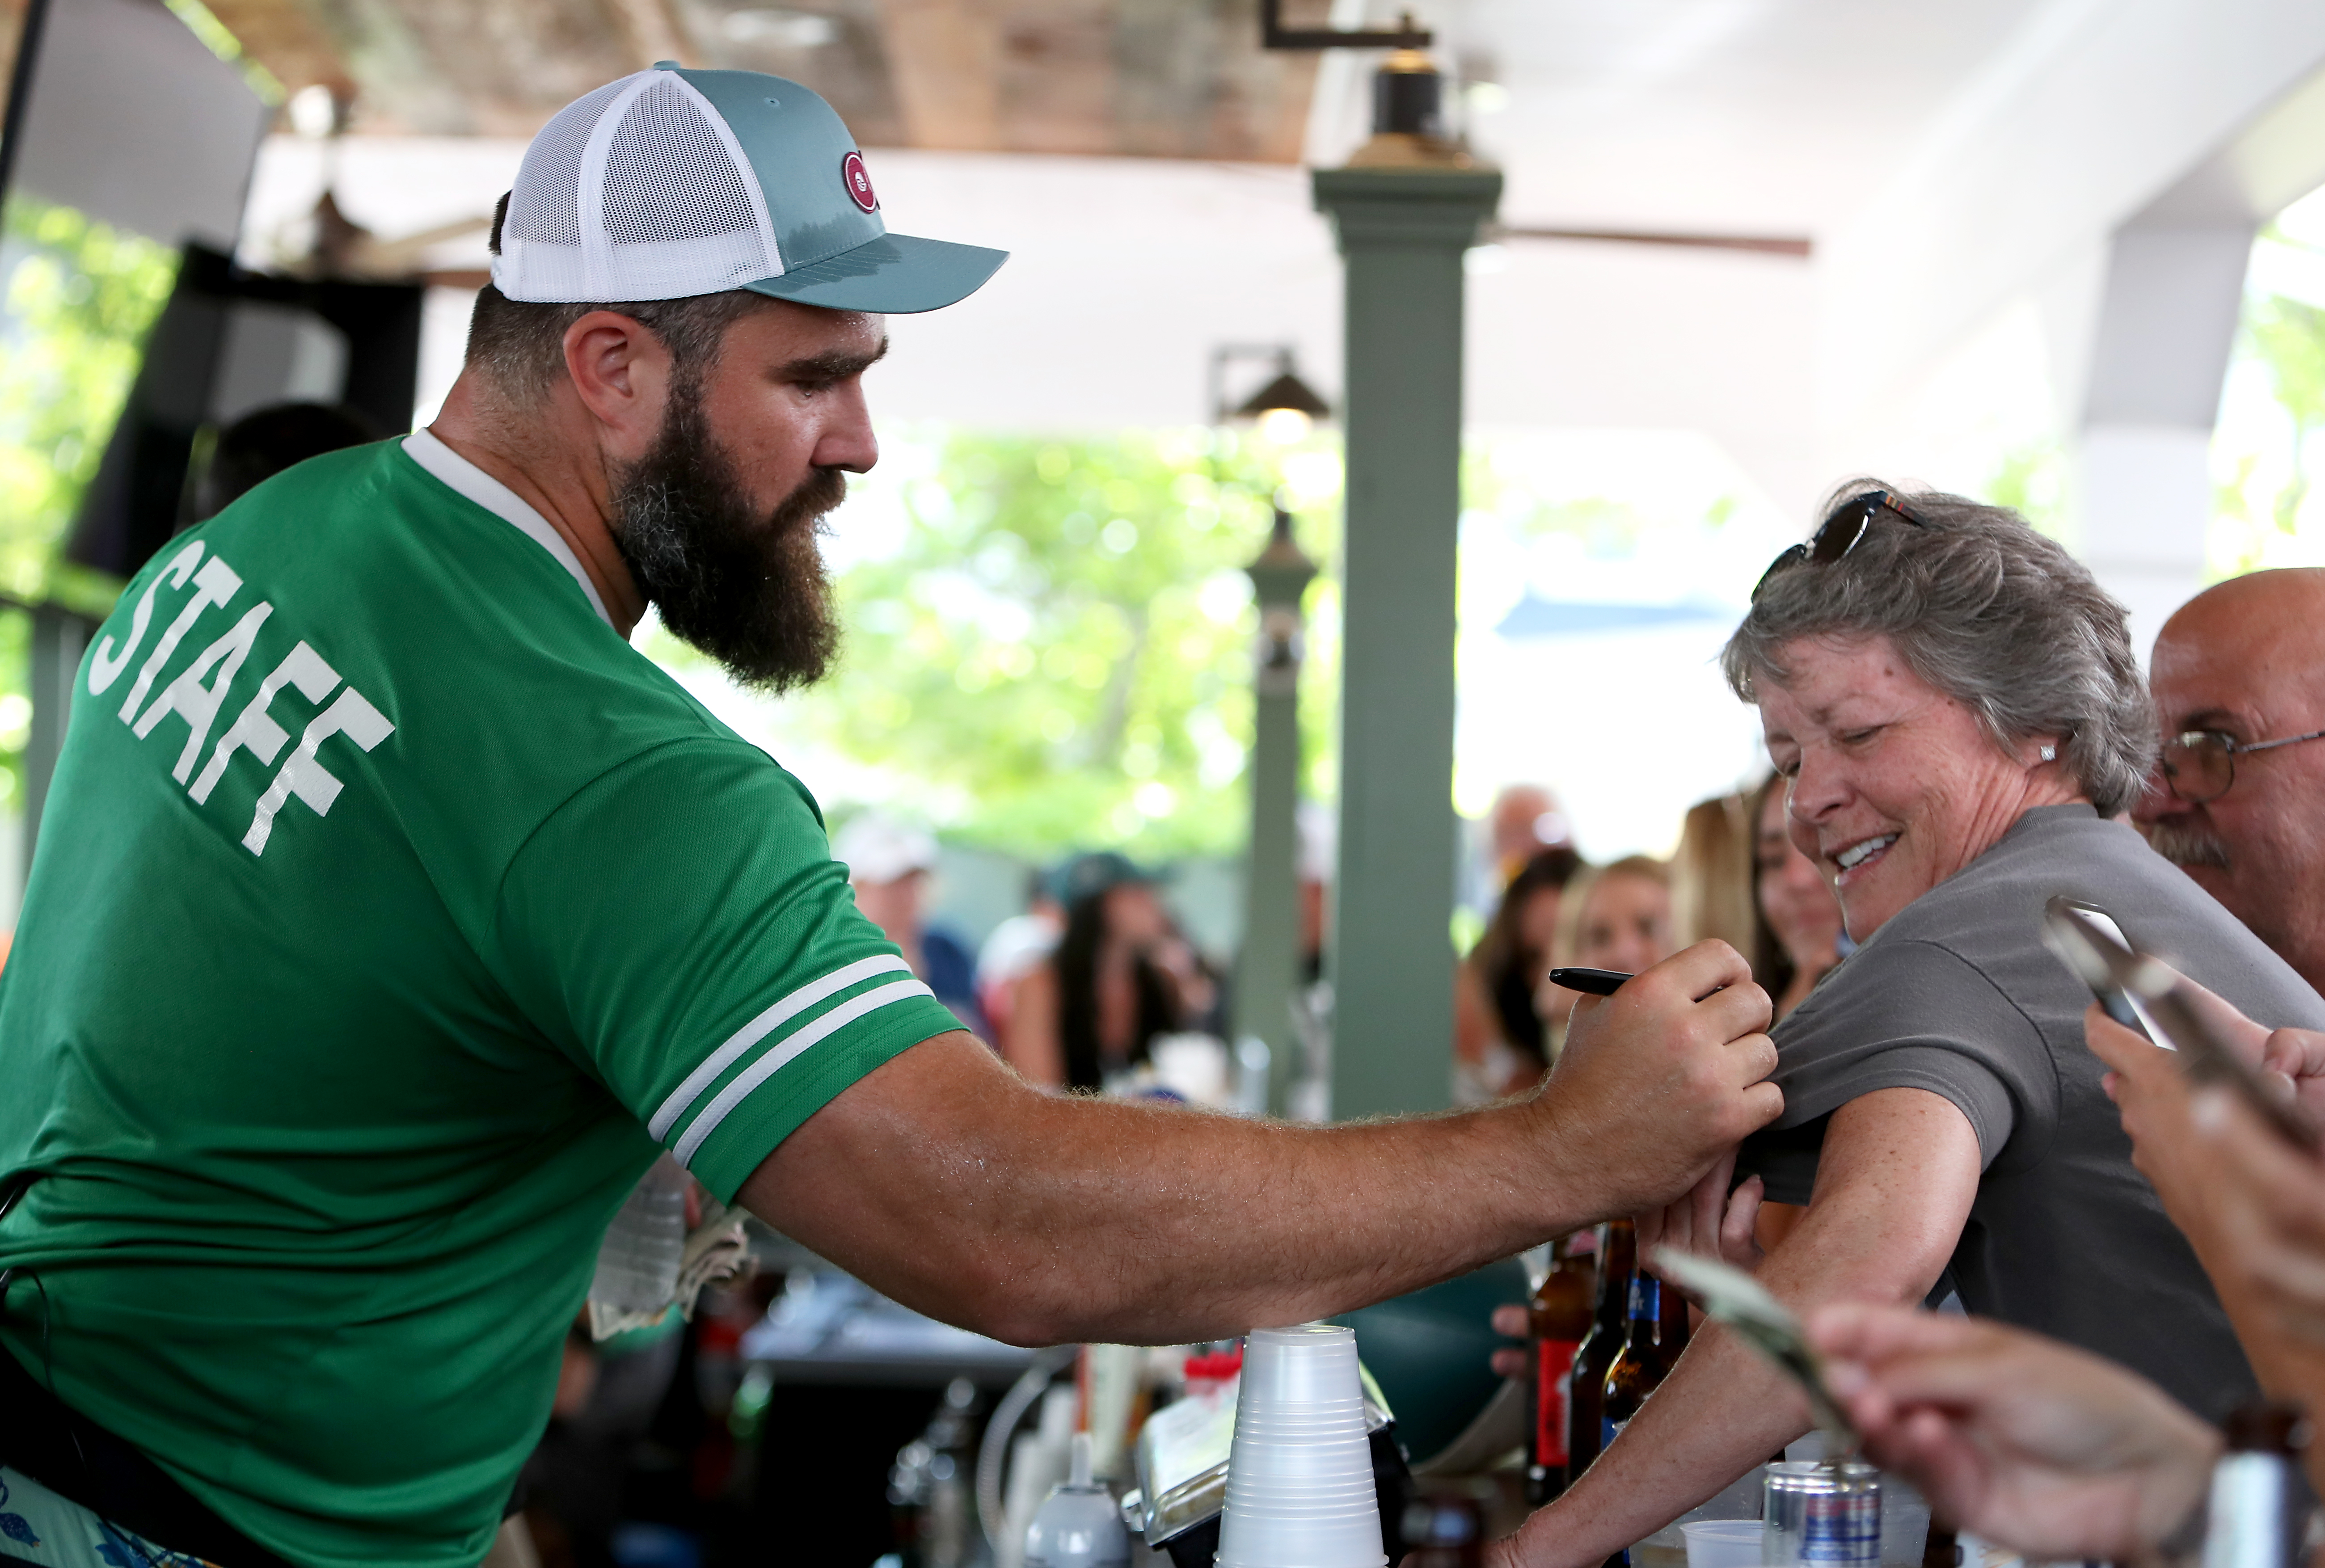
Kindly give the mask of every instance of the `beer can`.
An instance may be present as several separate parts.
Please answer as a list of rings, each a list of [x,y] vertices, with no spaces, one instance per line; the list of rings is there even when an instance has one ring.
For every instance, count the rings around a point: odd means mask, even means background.
[[[1860,1461],[1790,1461],[1768,1465],[1764,1506],[1763,1563],[1779,1568],[1881,1568],[1881,1496],[1879,1470]]]

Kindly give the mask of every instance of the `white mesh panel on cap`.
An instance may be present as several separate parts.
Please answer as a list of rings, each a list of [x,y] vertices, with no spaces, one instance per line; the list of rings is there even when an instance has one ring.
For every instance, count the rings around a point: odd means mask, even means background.
[[[655,300],[717,292],[780,274],[783,269],[764,202],[733,134],[693,88],[672,71],[644,71],[595,90],[559,113],[536,138],[522,163],[494,274],[496,285],[512,299],[566,302]]]
[[[679,79],[666,76],[633,102],[616,128],[606,158],[602,217],[609,238],[616,246],[701,238],[720,235],[757,232],[746,182],[695,103],[679,90]]]
[[[504,246],[512,238],[521,242],[579,247],[581,239],[579,214],[579,175],[583,152],[599,116],[627,86],[626,79],[593,90],[560,111],[533,139],[523,158],[503,227]]]

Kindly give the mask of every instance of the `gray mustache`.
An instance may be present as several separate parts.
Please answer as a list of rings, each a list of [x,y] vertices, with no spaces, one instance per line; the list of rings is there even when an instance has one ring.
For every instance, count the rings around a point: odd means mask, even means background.
[[[2203,867],[2227,870],[2230,865],[2226,847],[2217,836],[2195,828],[2170,823],[2154,823],[2142,828],[2152,848],[2163,858],[2181,867]]]

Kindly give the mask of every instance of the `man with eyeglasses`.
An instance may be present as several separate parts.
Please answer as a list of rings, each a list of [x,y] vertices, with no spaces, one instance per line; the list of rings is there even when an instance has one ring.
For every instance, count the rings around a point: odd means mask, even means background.
[[[2309,744],[2325,738],[2325,569],[2288,569],[2253,573],[2217,585],[2191,599],[2168,620],[2153,650],[2151,687],[2164,735],[2161,765],[2134,818],[2154,847],[2214,896],[2321,993],[2325,991],[2325,746]]]

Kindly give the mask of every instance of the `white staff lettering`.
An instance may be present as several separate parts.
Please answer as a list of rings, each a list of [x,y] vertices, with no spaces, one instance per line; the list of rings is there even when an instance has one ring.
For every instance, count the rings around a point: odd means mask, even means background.
[[[182,588],[207,548],[201,540],[189,543],[153,578],[135,607],[126,644],[115,654],[113,636],[101,638],[92,656],[88,681],[89,693],[101,694],[117,679],[141,643],[151,617],[154,598],[165,580]]]
[[[335,734],[344,734],[368,753],[394,730],[393,725],[350,685],[343,689],[331,706],[307,726],[297,747],[257,803],[252,824],[241,841],[255,855],[262,855],[271,836],[274,817],[287,799],[294,793],[319,816],[326,815],[343,787],[342,782],[321,766],[315,756],[321,741]]]
[[[238,590],[244,580],[219,557],[213,554],[194,576],[195,591],[164,633],[135,679],[118,715],[125,723],[133,721],[154,679],[195,619],[208,607],[227,603]]]
[[[205,803],[237,749],[247,749],[263,763],[273,764],[287,740],[287,733],[267,714],[271,702],[284,684],[292,684],[311,703],[320,704],[339,682],[337,673],[305,641],[301,641],[273,672],[264,678],[256,693],[221,738],[189,793],[194,803]]]
[[[232,629],[205,650],[168,685],[134,726],[134,732],[140,740],[148,737],[164,717],[174,710],[188,722],[190,732],[171,773],[175,781],[184,784],[207,738],[223,699],[247,657],[259,629],[273,612],[272,603],[261,602],[245,614]],[[215,668],[217,677],[206,685],[203,679]]]

